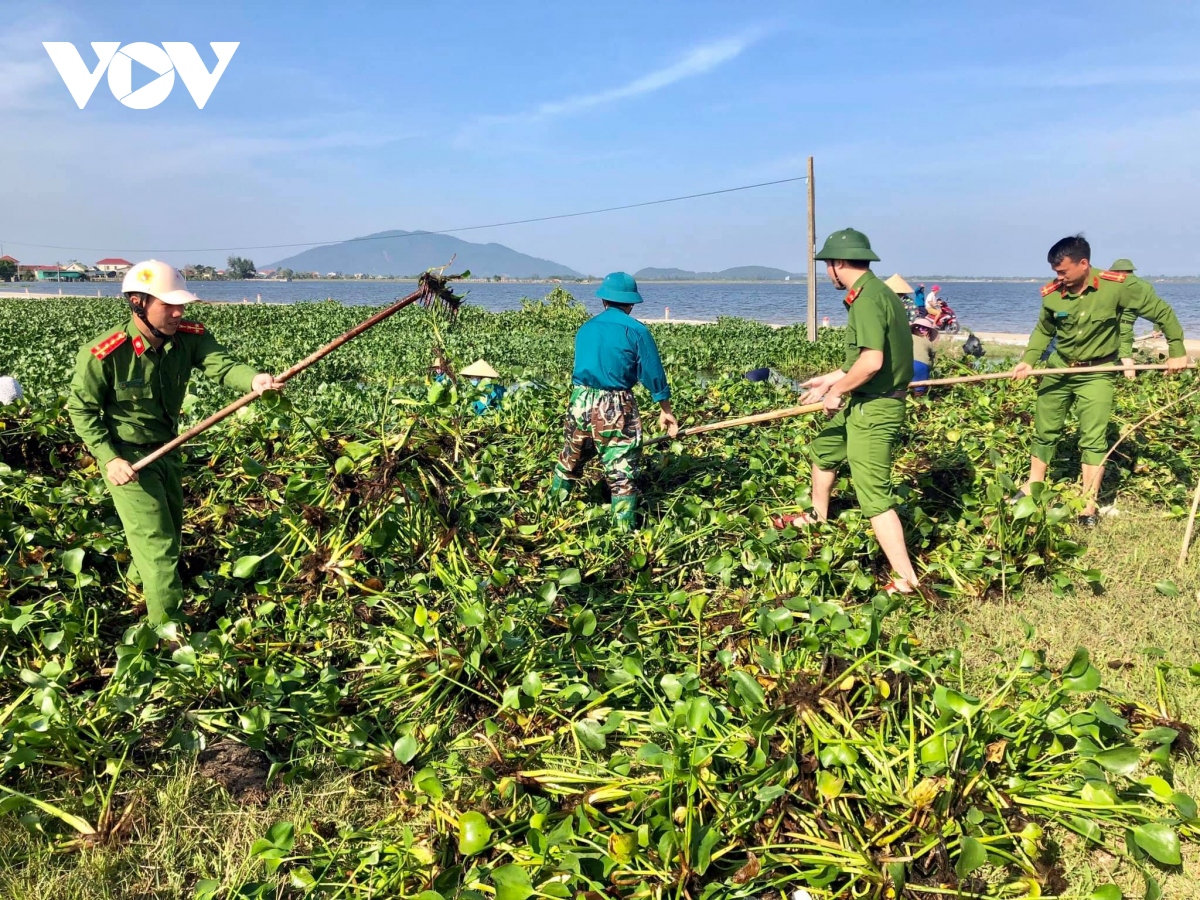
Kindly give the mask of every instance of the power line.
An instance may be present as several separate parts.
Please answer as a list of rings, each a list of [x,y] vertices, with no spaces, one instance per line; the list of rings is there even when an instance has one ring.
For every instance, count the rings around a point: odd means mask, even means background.
[[[807,180],[807,175],[679,196],[597,209],[431,231],[422,231],[399,234],[376,235],[337,240],[313,241],[266,245],[249,245],[237,247],[168,249],[123,248],[123,252],[154,253],[199,253],[294,248],[320,245],[339,244],[428,235],[440,235],[573,218],[676,202]],[[113,252],[113,247],[96,248],[38,244],[4,239],[3,242],[31,248],[93,252]]]

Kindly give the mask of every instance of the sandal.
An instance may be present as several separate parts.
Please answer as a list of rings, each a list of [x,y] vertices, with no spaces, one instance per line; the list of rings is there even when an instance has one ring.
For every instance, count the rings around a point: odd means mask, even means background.
[[[771,517],[771,523],[773,528],[781,530],[791,525],[802,527],[808,527],[818,524],[820,520],[806,512],[801,512],[793,514],[783,514]]]

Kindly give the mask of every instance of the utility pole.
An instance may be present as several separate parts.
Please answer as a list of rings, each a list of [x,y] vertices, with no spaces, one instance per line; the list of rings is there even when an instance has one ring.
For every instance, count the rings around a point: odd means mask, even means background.
[[[815,230],[815,202],[813,157],[809,156],[807,162],[808,227],[808,239],[806,251],[807,271],[807,335],[810,342],[817,341],[817,294],[815,248],[816,235]]]

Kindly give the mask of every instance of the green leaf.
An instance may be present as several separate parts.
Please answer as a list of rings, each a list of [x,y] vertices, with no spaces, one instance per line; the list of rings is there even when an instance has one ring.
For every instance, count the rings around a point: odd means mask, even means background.
[[[214,879],[200,879],[195,886],[195,900],[213,900],[221,889],[221,882]]]
[[[721,838],[721,832],[714,826],[706,826],[699,841],[695,865],[695,869],[698,874],[703,875],[711,862],[712,852]]]
[[[528,696],[532,698],[537,698],[543,693],[543,682],[538,672],[532,670],[527,672],[522,681],[521,690]]]
[[[486,818],[480,813],[476,811],[469,811],[459,816],[458,849],[459,853],[465,856],[473,856],[483,851],[491,841],[492,830]]]
[[[737,693],[750,704],[760,706],[765,704],[765,697],[763,689],[753,677],[743,670],[734,670],[730,675]]]
[[[420,791],[428,795],[435,800],[441,800],[444,795],[444,790],[435,772],[432,768],[427,767],[417,772],[413,779],[414,786]]]
[[[693,731],[699,732],[707,723],[713,711],[712,705],[708,698],[703,696],[693,697],[689,704],[687,718],[688,727]]]
[[[411,735],[404,735],[395,742],[393,746],[393,754],[398,761],[404,764],[409,763],[416,755],[419,748],[417,740]]]
[[[1132,775],[1137,769],[1141,754],[1137,747],[1130,746],[1123,746],[1103,751],[1095,755],[1094,760],[1107,770],[1117,775],[1128,776]]]
[[[1168,825],[1160,823],[1147,823],[1133,828],[1133,834],[1135,843],[1157,861],[1165,865],[1177,865],[1181,864],[1180,842],[1177,832]]]
[[[242,468],[245,473],[253,477],[261,476],[268,471],[265,467],[250,457],[244,457],[241,463]]]
[[[1031,495],[1024,495],[1013,508],[1013,516],[1014,520],[1020,520],[1029,517],[1035,513],[1038,508],[1037,503]]]
[[[82,572],[83,563],[85,558],[85,551],[79,547],[63,552],[60,557],[61,564],[66,571],[77,576]]]
[[[1163,580],[1155,582],[1154,587],[1157,592],[1168,597],[1175,597],[1179,596],[1179,589],[1173,581],[1167,580]]]
[[[966,878],[971,873],[982,866],[987,862],[987,850],[981,842],[973,838],[965,836],[961,839],[959,856],[955,866],[956,872],[960,878]]]
[[[968,718],[979,708],[980,700],[968,697],[952,689],[939,685],[934,691],[934,703],[942,712],[952,712],[963,718]]]
[[[671,701],[675,701],[679,700],[682,694],[682,684],[677,676],[670,674],[664,674],[660,680],[660,685],[667,696]]]
[[[602,751],[606,744],[606,736],[600,731],[600,727],[595,721],[587,719],[573,723],[573,730],[580,742],[589,749],[595,751]]]
[[[528,872],[519,866],[510,864],[494,869],[491,876],[496,890],[496,900],[527,900],[534,893]]]
[[[271,826],[267,833],[267,838],[273,845],[282,850],[291,851],[294,846],[294,824],[290,822],[279,822]]]
[[[559,577],[558,582],[560,586],[567,586],[576,585],[581,582],[581,574],[579,569],[575,568],[570,568],[563,571]]]
[[[1101,685],[1101,674],[1095,666],[1089,665],[1078,677],[1063,677],[1063,686],[1067,691],[1075,693],[1084,693],[1096,690]]]
[[[232,568],[232,577],[239,579],[248,579],[253,577],[262,561],[266,559],[266,555],[245,555],[236,560]]]
[[[1123,900],[1123,895],[1120,889],[1114,884],[1107,884],[1098,888],[1089,895],[1088,900]]]
[[[1196,801],[1186,793],[1180,792],[1170,794],[1169,801],[1176,809],[1185,820],[1192,821],[1196,819],[1198,815],[1198,809]]]
[[[1069,828],[1093,843],[1099,844],[1103,844],[1103,834],[1098,824],[1094,821],[1074,816],[1067,816],[1066,823]]]
[[[665,753],[661,747],[657,744],[652,742],[648,742],[639,749],[635,757],[637,761],[646,765],[655,766],[661,766]]]

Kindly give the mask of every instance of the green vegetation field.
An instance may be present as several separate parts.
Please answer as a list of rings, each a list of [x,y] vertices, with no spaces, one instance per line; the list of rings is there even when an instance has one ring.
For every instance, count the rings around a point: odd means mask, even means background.
[[[805,444],[819,420],[721,432],[646,454],[644,528],[628,536],[611,530],[599,472],[562,508],[544,497],[561,436],[574,330],[587,314],[559,293],[518,313],[492,314],[467,306],[455,324],[415,308],[395,317],[292,382],[282,401],[254,405],[189,447],[184,572],[191,628],[168,641],[139,623],[123,534],[94,465],[69,428],[62,401],[77,347],[125,318],[117,301],[0,301],[0,372],[22,380],[28,403],[0,409],[0,896],[15,898],[526,898],[1123,897],[1197,897],[1198,779],[1190,761],[1200,709],[1197,576],[1173,568],[1192,487],[1200,474],[1200,426],[1190,377],[1122,382],[1113,435],[1173,402],[1117,448],[1104,494],[1120,510],[1093,533],[1077,531],[1073,439],[1062,447],[1058,484],[1012,507],[1003,501],[1027,468],[1033,388],[993,382],[910,402],[909,432],[895,466],[912,548],[945,601],[937,609],[878,594],[880,554],[843,480],[830,523],[810,532],[771,530],[768,516],[806,503]],[[808,345],[802,331],[727,319],[713,326],[654,326],[684,425],[794,404],[789,388],[745,382],[740,373],[764,364],[795,378],[831,368],[842,358],[836,330]],[[195,315],[254,366],[279,371],[370,312],[331,304],[208,307]],[[431,386],[425,376],[435,345],[461,366],[483,355],[510,381],[528,382],[487,417],[470,414],[471,389]],[[184,418],[192,422],[233,398],[197,374]]]

